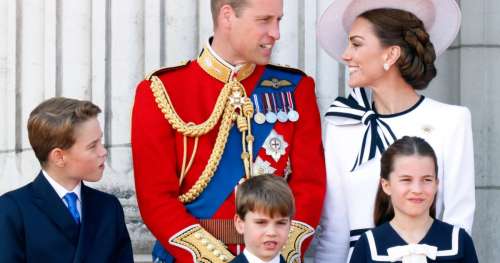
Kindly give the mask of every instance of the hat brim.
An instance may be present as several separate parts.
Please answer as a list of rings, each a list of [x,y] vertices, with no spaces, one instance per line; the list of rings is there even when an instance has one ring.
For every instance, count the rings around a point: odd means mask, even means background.
[[[325,11],[318,22],[317,31],[317,36],[321,47],[331,56],[340,62],[343,62],[342,55],[347,45],[349,32],[352,24],[359,15],[366,11],[381,8],[389,8],[405,10],[414,14],[423,22],[433,44],[435,49],[436,55],[440,55],[451,45],[459,31],[461,20],[461,14],[460,9],[455,0],[334,0]]]

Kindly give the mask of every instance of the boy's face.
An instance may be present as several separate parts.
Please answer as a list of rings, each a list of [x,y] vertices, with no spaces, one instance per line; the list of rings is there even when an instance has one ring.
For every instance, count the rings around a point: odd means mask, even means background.
[[[277,215],[276,217],[271,217],[264,213],[258,211],[252,212],[250,211],[246,214],[244,219],[242,219],[237,215],[235,215],[235,225],[238,232],[244,235],[245,246],[249,251],[262,260],[269,261],[279,254],[287,240],[290,229],[291,222],[289,217],[285,217]]]
[[[107,151],[102,143],[102,131],[99,122],[95,117],[77,125],[74,130],[75,142],[70,148],[64,151],[64,175],[69,179],[77,181],[83,180],[93,182],[100,180],[102,176],[104,168],[104,163],[107,156]]]

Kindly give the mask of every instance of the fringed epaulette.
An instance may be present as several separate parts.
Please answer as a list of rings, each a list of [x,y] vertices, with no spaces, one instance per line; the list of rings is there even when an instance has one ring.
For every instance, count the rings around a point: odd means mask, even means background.
[[[291,72],[293,73],[302,75],[306,75],[303,71],[297,68],[294,68],[287,65],[273,64],[269,64],[266,66],[276,69]]]
[[[175,65],[171,66],[163,67],[155,70],[145,75],[145,80],[151,80],[151,78],[153,75],[157,75],[157,76],[163,73],[170,71],[187,66],[188,65],[190,61],[181,61],[181,62]]]

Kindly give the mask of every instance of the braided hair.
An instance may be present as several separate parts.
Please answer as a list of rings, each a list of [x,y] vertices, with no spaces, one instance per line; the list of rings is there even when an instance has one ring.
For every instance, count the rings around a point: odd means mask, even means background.
[[[402,76],[407,83],[417,90],[425,89],[437,73],[434,63],[436,58],[434,47],[430,40],[429,35],[425,29],[422,21],[412,13],[403,10],[386,8],[369,10],[358,16],[366,19],[373,25],[375,33],[383,46],[399,46],[401,49],[401,55],[397,62],[397,65]]]

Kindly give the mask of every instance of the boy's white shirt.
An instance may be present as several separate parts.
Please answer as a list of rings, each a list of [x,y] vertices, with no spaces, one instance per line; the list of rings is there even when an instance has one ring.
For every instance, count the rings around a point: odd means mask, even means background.
[[[243,253],[248,261],[250,263],[280,263],[280,253],[277,254],[272,260],[268,261],[264,261],[259,258],[252,253],[247,249],[245,248],[243,252]]]
[[[77,201],[77,208],[79,213],[81,217],[81,219],[83,218],[82,214],[81,201],[81,181],[73,190],[69,191],[67,190],[53,179],[46,171],[42,170],[42,173],[52,187],[56,192],[65,205],[68,207],[68,205],[64,199],[63,198],[67,193],[72,192],[76,194],[78,198]]]

